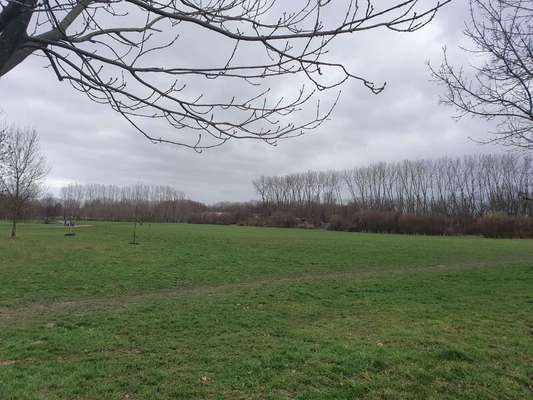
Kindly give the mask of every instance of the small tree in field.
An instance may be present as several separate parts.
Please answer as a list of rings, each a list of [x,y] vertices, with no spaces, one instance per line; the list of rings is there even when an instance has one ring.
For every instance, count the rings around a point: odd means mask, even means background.
[[[41,190],[42,182],[48,171],[44,156],[41,154],[37,132],[33,130],[20,129],[14,128],[9,128],[5,130],[4,149],[0,163],[0,191],[6,196],[10,210],[12,219],[12,225],[11,236],[13,239],[16,235],[16,228],[17,222],[24,207],[30,201],[38,196]]]

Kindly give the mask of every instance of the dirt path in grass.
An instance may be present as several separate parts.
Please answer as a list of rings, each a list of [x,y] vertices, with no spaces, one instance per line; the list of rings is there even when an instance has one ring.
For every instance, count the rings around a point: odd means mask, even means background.
[[[92,297],[60,302],[24,305],[0,308],[0,323],[16,320],[30,319],[39,315],[78,311],[82,312],[111,307],[124,307],[131,304],[184,297],[215,295],[232,290],[250,289],[321,282],[325,281],[348,280],[367,280],[373,278],[384,277],[389,278],[424,273],[451,273],[474,270],[500,268],[513,268],[505,266],[505,262],[500,261],[492,263],[478,263],[464,264],[452,266],[440,265],[425,267],[403,267],[396,269],[381,269],[374,271],[358,271],[327,273],[316,273],[284,277],[263,279],[251,281],[185,288],[178,288],[139,292],[135,292],[117,296]],[[531,261],[529,260],[514,260],[509,263],[515,265]]]

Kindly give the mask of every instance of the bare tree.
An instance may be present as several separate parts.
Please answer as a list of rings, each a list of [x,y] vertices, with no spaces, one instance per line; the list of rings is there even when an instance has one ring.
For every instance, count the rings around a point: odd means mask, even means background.
[[[12,226],[11,235],[13,239],[16,235],[16,225],[25,205],[31,200],[37,198],[41,190],[42,182],[48,171],[45,159],[40,150],[38,135],[36,131],[32,130],[13,128],[9,128],[6,132],[6,151],[0,163],[2,164],[2,173],[0,176],[0,191],[6,195],[11,211]]]
[[[52,219],[60,215],[62,213],[60,200],[56,198],[52,193],[46,193],[38,202],[39,215],[42,219],[45,224],[51,223]]]
[[[465,50],[473,54],[482,61],[481,65],[473,66],[467,71],[450,63],[445,50],[443,62],[439,70],[432,69],[433,77],[446,88],[446,94],[442,100],[446,104],[454,106],[459,110],[461,116],[468,115],[497,121],[498,125],[495,138],[490,141],[527,149],[533,149],[533,2],[529,0],[469,0],[470,20],[464,33],[474,47]]]
[[[432,20],[438,10],[452,0],[400,0],[375,3],[371,0],[211,0],[165,0],[157,1],[135,0],[0,0],[3,6],[0,16],[0,78],[26,60],[29,55],[36,54],[46,57],[52,70],[60,81],[66,81],[96,102],[107,104],[122,115],[137,129],[153,142],[178,144],[198,150],[218,146],[231,139],[252,138],[275,144],[281,139],[297,136],[317,127],[329,117],[336,102],[326,107],[314,100],[316,92],[338,87],[348,80],[357,80],[376,94],[384,90],[384,84],[375,84],[363,75],[351,72],[343,65],[327,58],[329,46],[336,38],[364,31],[384,29],[400,32],[413,32],[423,27]],[[199,37],[204,37],[202,54],[226,52],[223,57],[204,65],[197,58],[191,64],[185,61]],[[171,127],[181,131],[180,136],[160,137],[151,133],[153,125],[145,119],[167,122]],[[286,94],[275,95],[273,78],[291,77],[285,88],[294,87],[291,98]],[[239,99],[233,93],[223,98],[217,96],[227,90],[227,82],[235,80],[244,84]],[[298,122],[292,115],[310,102],[316,105]]]

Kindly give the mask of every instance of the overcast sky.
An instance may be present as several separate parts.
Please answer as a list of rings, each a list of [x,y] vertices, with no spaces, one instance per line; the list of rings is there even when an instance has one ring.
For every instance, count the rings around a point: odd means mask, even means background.
[[[53,191],[70,182],[86,183],[131,184],[138,182],[170,185],[185,192],[190,198],[211,203],[219,201],[243,201],[256,198],[250,181],[259,176],[286,174],[313,169],[343,169],[375,162],[427,158],[502,151],[499,147],[478,145],[468,138],[484,139],[491,127],[486,122],[467,119],[457,122],[453,120],[454,110],[439,105],[438,98],[441,89],[431,82],[425,62],[430,59],[435,65],[440,62],[443,46],[448,46],[452,59],[461,61],[462,54],[456,49],[462,40],[463,22],[466,18],[465,1],[456,1],[440,12],[430,26],[416,33],[402,34],[383,31],[352,35],[338,41],[329,57],[347,64],[357,73],[361,73],[378,82],[387,81],[387,89],[377,97],[355,81],[343,86],[341,100],[331,119],[313,133],[281,143],[276,147],[254,141],[235,141],[201,154],[182,148],[166,145],[154,145],[147,141],[120,116],[104,105],[98,105],[71,89],[68,84],[56,82],[52,71],[45,69],[43,60],[35,58],[19,66],[0,81],[1,108],[10,122],[33,127],[39,131],[44,152],[52,168],[47,184]],[[192,36],[186,45],[199,51],[207,46],[200,36]],[[324,94],[326,101],[337,93]],[[226,89],[231,95],[231,85]]]

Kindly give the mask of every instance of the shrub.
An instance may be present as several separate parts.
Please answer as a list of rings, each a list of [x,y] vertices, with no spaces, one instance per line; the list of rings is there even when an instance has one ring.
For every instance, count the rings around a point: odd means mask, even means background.
[[[271,216],[266,218],[265,222],[265,226],[274,227],[279,227],[292,228],[297,226],[298,222],[297,218],[291,214],[287,212],[281,211],[275,211]]]
[[[225,212],[215,212],[209,211],[207,212],[195,213],[188,218],[187,222],[195,224],[205,224],[228,225],[232,225],[237,223],[236,218],[233,213]]]
[[[477,219],[477,227],[478,233],[486,237],[495,238],[533,238],[533,218],[529,217],[512,217],[502,213],[498,213]]]
[[[331,216],[329,221],[325,224],[325,229],[333,231],[345,231],[349,230],[349,225],[347,217],[340,215],[336,214]]]
[[[242,226],[252,226],[259,227],[264,226],[264,222],[263,219],[258,216],[253,216],[248,218],[242,219],[237,222],[237,225]]]
[[[409,214],[405,215],[401,215],[398,220],[398,233],[407,234],[441,235],[449,235],[453,233],[452,222],[449,218],[442,216],[419,216]]]
[[[354,214],[351,220],[349,231],[369,232],[380,233],[394,233],[398,231],[398,213],[373,210],[361,210]]]
[[[371,210],[358,210],[344,216],[338,215],[334,215],[330,220],[327,228],[330,230],[336,230],[358,232],[389,233],[412,234],[441,235],[453,234],[452,222],[449,218],[442,216],[430,216],[402,215],[395,212]]]

